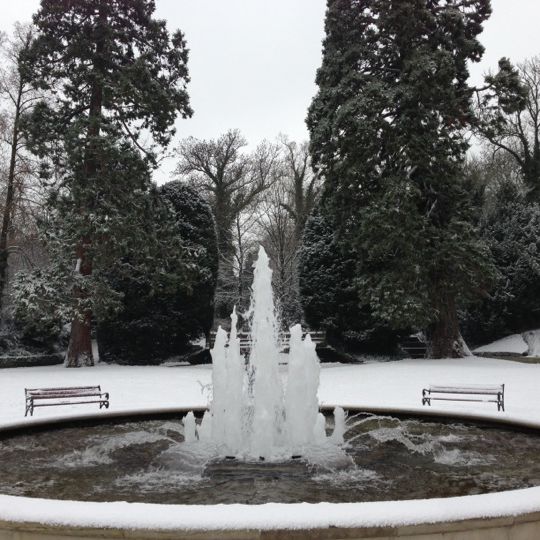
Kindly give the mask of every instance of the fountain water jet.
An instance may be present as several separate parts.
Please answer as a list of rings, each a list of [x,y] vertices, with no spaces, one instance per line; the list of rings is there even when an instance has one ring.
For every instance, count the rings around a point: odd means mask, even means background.
[[[272,272],[266,252],[261,246],[255,267],[249,316],[251,329],[251,348],[247,366],[240,349],[240,342],[237,336],[237,316],[235,308],[231,317],[231,331],[229,336],[220,326],[212,352],[213,370],[212,374],[213,394],[210,409],[205,415],[198,431],[199,440],[210,440],[217,445],[221,454],[247,460],[260,459],[276,461],[290,458],[294,455],[302,454],[308,447],[322,444],[337,445],[342,443],[345,426],[345,416],[342,409],[336,411],[334,432],[329,439],[326,435],[324,416],[319,413],[317,394],[319,383],[320,367],[314,344],[308,334],[303,340],[301,325],[293,326],[290,330],[287,379],[285,385],[279,370],[280,354],[278,335],[278,324],[273,300],[272,283]]]

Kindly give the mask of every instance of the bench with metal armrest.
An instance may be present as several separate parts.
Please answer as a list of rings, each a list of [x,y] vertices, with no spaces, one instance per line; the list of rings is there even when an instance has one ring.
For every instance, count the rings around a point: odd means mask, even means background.
[[[438,400],[447,401],[483,402],[496,403],[498,411],[504,411],[504,400],[505,384],[499,385],[432,385],[422,390],[422,405],[431,405],[431,401]]]
[[[109,392],[102,392],[100,386],[81,386],[79,387],[34,388],[29,388],[25,389],[25,416],[29,415],[33,416],[34,409],[37,407],[56,406],[80,404],[87,404],[98,403],[100,409],[104,407],[109,408]]]

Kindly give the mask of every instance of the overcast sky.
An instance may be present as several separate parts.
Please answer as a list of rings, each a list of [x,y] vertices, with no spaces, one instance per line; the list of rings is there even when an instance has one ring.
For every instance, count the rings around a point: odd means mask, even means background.
[[[263,139],[273,139],[281,132],[296,140],[308,138],[304,121],[309,103],[316,90],[314,82],[316,70],[320,63],[326,0],[156,0],[158,17],[167,19],[170,29],[180,29],[185,33],[190,51],[190,66],[191,83],[189,89],[194,115],[192,119],[178,122],[178,139],[192,135],[199,138],[213,138],[231,128],[239,128],[253,146]],[[480,38],[487,50],[481,64],[473,66],[471,71],[474,82],[480,82],[482,73],[496,68],[499,57],[508,56],[514,63],[540,53],[540,40],[538,36],[538,22],[540,18],[540,0],[492,0],[493,14]],[[2,5],[1,30],[9,31],[15,21],[27,22],[39,5],[39,0],[1,1]],[[157,176],[158,181],[166,180],[172,168],[170,159]]]

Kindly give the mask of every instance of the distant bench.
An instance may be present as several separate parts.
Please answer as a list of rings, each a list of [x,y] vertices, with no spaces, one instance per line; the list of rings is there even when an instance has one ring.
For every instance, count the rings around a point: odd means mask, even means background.
[[[39,407],[98,403],[100,410],[102,407],[109,408],[109,393],[101,391],[100,386],[84,386],[79,387],[38,388],[30,389],[25,389],[25,400],[26,404],[25,417],[29,414],[33,417],[34,408]]]
[[[422,405],[431,405],[431,400],[455,401],[478,402],[483,402],[496,403],[498,411],[504,411],[504,394],[505,384],[499,385],[470,385],[448,386],[440,386],[432,385],[422,390]]]
[[[241,352],[249,352],[251,348],[252,344],[251,334],[247,332],[240,332],[236,335],[240,341],[240,346]],[[305,338],[308,333],[311,337],[312,341],[316,345],[322,345],[326,344],[326,331],[310,331],[302,333],[302,338]],[[290,336],[290,332],[280,332],[278,338],[278,345],[281,351],[285,351],[289,349]],[[217,332],[210,332],[210,338],[207,343],[207,349],[213,348]],[[229,336],[228,331],[227,334]]]

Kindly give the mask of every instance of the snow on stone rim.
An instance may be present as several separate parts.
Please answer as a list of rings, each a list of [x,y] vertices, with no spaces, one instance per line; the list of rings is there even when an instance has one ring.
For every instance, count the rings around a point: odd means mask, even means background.
[[[540,511],[540,487],[455,498],[355,503],[282,504],[270,503],[259,505],[165,505],[119,502],[105,503],[35,499],[0,495],[0,520],[21,523],[35,523],[57,526],[143,530],[308,529],[335,527],[387,527],[438,523],[471,519],[508,517]]]
[[[0,521],[30,522],[54,525],[159,530],[181,529],[202,530],[255,528],[260,529],[383,526],[408,525],[480,518],[509,516],[540,511],[540,486],[526,489],[456,498],[360,503],[281,504],[196,506],[164,505],[118,502],[98,503],[36,499],[0,495]],[[319,397],[321,405],[338,404],[361,409],[404,411],[476,418],[540,427],[540,401],[537,396],[540,383],[540,366],[492,359],[470,357],[465,359],[419,360],[322,367]],[[38,411],[33,419],[24,419],[24,388],[56,385],[101,384],[103,389],[111,393],[111,415],[145,411],[149,412],[206,406],[208,395],[206,387],[210,379],[209,366],[163,367],[132,367],[100,365],[94,368],[67,370],[61,367],[0,369],[0,428],[16,424],[28,424],[87,416],[109,416],[89,407],[64,407]],[[432,383],[451,385],[462,384],[506,384],[506,412],[497,412],[493,404],[440,402],[428,408],[420,406],[421,389]]]

